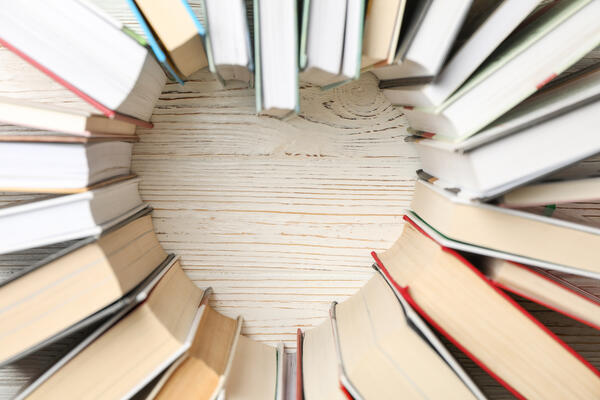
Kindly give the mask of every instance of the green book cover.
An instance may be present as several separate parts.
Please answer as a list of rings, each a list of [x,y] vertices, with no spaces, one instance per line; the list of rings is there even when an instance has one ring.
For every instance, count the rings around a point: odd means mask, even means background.
[[[259,113],[262,111],[262,92],[261,59],[260,32],[260,21],[259,0],[253,0],[253,12],[254,34],[254,48],[255,70],[255,90],[256,112]]]
[[[301,71],[305,69],[307,64],[307,49],[308,27],[309,20],[310,14],[310,0],[301,1],[300,20],[300,29],[299,36],[300,34],[299,49],[299,70]]]
[[[130,28],[125,25],[123,25],[121,29],[122,31],[123,32],[132,38],[141,45],[145,47],[148,46],[148,42],[146,40],[143,36],[138,34]]]

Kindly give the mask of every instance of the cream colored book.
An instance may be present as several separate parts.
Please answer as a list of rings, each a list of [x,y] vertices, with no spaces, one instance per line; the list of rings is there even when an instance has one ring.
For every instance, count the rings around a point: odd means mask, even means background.
[[[497,258],[487,258],[482,261],[482,268],[488,278],[498,286],[504,289],[566,315],[578,321],[600,330],[600,298],[564,280],[559,279],[541,269],[529,267]]]
[[[377,263],[410,304],[439,331],[509,390],[514,395],[520,398],[591,399],[600,397],[600,372],[504,293],[488,281],[478,269],[457,253],[441,246],[418,229],[409,220],[401,236],[391,248],[383,253],[375,255]]]
[[[446,246],[490,256],[508,259],[530,265],[561,270],[566,272],[600,278],[600,262],[594,250],[600,246],[600,229],[590,226],[559,219],[482,203],[470,202],[459,197],[448,191],[421,180],[416,182],[416,191],[411,205],[411,209],[433,234],[442,236]]]
[[[521,187],[504,194],[499,200],[499,203],[507,207],[526,207],[542,205],[594,201],[600,199],[600,177],[591,177],[589,178],[537,183]]]
[[[301,364],[302,382],[305,400],[324,399],[344,399],[344,393],[355,399],[420,399],[424,397],[434,399],[486,399],[483,395],[435,336],[412,309],[388,283],[383,275],[377,273],[360,291],[341,304],[332,304],[330,319],[313,329],[306,331],[301,348]],[[432,379],[436,379],[436,385],[429,385]]]
[[[0,285],[0,336],[3,344],[0,348],[0,364],[7,363],[59,338],[79,325],[81,320],[94,319],[94,314],[112,305],[138,285],[166,259],[167,255],[156,238],[150,215],[147,213],[105,234],[96,241],[92,238],[79,242],[51,257],[49,261],[43,261]]]
[[[230,373],[226,383],[225,396],[226,400],[261,400],[265,399],[284,400],[283,393],[284,376],[283,361],[284,355],[282,343],[276,347],[254,341],[244,336],[240,336],[238,342]]]
[[[156,387],[155,393],[150,396],[160,400],[178,399],[209,400],[216,399],[222,390],[229,372],[238,341],[242,323],[241,316],[235,319],[227,317],[219,313],[209,306],[206,306],[190,348],[184,357],[167,371],[164,380]]]
[[[192,340],[197,331],[205,307],[203,303],[204,291],[196,286],[186,275],[178,261],[174,261],[164,271],[144,302],[96,338],[74,354],[68,355],[66,360],[59,362],[59,368],[53,369],[37,381],[24,394],[30,399],[46,399],[50,398],[71,399],[93,398],[118,399],[130,397],[158,375],[190,348]]]
[[[327,319],[317,326],[304,332],[304,336],[302,341],[301,368],[298,372],[301,376],[302,380],[302,387],[305,400],[345,400],[344,394],[340,389],[340,382],[337,357],[331,322]]]
[[[161,0],[135,0],[136,5],[165,50],[170,60],[182,77],[186,77],[208,65],[202,36],[196,18],[193,14],[186,0],[165,1]]]
[[[334,337],[338,354],[341,384],[353,398],[372,399],[422,399],[423,397],[433,399],[475,399],[477,398],[420,334],[410,326],[403,309],[383,278],[376,274],[359,292],[343,303],[333,305],[331,315]],[[436,385],[429,384],[435,379]]]
[[[401,26],[403,22],[406,0],[396,0],[392,1],[380,0],[369,0],[366,10],[363,35],[362,60],[362,68],[366,68],[375,64],[389,64],[393,62],[396,52]]]
[[[130,136],[135,135],[135,125],[124,121],[109,118],[103,115],[69,108],[63,106],[46,104],[5,97],[0,97],[0,120],[4,123],[23,126],[50,131],[54,131],[88,137],[93,137],[97,135],[116,135],[117,140],[120,136]]]

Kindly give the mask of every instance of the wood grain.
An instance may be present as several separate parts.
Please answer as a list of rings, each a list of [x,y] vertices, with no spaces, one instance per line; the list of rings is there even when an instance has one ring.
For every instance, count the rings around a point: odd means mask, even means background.
[[[390,105],[377,88],[377,79],[369,72],[358,81],[327,92],[307,85],[301,88],[301,115],[286,122],[254,116],[254,91],[237,84],[222,88],[207,71],[200,71],[183,86],[167,83],[153,113],[154,130],[138,129],[141,141],[134,146],[133,170],[142,177],[140,189],[144,200],[154,205],[154,225],[164,249],[180,254],[185,271],[200,287],[213,286],[212,306],[229,316],[244,315],[243,333],[269,344],[284,341],[289,350],[295,349],[295,329],[312,327],[325,319],[330,301],[341,301],[354,293],[372,275],[370,251],[387,249],[402,231],[402,215],[410,204],[418,161],[413,148],[404,142],[407,124],[400,110]],[[87,105],[7,52],[0,48],[0,94],[87,109]],[[599,333],[536,305],[522,302],[531,312],[595,365],[600,367],[600,337]],[[9,398],[27,381],[38,374],[77,337],[0,370],[0,398]],[[56,247],[0,256],[0,276],[6,277],[52,251]],[[454,348],[453,352],[491,399],[511,398],[507,392]],[[135,29],[140,29],[122,0],[97,1],[99,5]],[[576,214],[595,219],[600,218],[600,206],[588,203],[571,206]],[[0,193],[0,205],[33,198],[37,195]],[[600,285],[586,280],[585,285],[600,294]],[[198,13],[198,0],[191,4]],[[596,168],[597,160],[588,161]]]

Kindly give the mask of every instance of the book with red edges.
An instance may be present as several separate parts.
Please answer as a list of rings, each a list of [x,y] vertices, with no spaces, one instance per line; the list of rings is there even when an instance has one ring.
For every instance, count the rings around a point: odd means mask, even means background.
[[[555,276],[542,269],[530,267],[509,261],[495,258],[487,258],[482,261],[483,271],[493,284],[502,289],[561,313],[577,321],[596,329],[600,330],[600,298],[571,283],[564,279]]]
[[[303,389],[302,364],[303,344],[304,335],[302,331],[299,327],[297,331],[296,341],[297,345],[296,360],[296,400],[304,400]]]
[[[372,253],[378,266],[406,300],[433,327],[518,398],[556,398],[587,399],[600,397],[600,372],[485,277],[482,272],[453,250],[442,246],[425,233],[406,215],[407,223],[401,237],[389,250],[380,254]]]
[[[166,80],[163,70],[146,48],[98,12],[98,8],[91,8],[84,2],[76,0],[66,0],[53,5],[52,12],[48,14],[47,3],[42,0],[34,0],[25,2],[10,2],[3,6],[3,11],[0,15],[0,45],[4,46],[99,110],[106,116],[149,128],[153,125],[148,121]]]
[[[393,289],[382,274],[376,274],[354,295],[342,303],[332,302],[330,309],[330,318],[319,326],[305,333],[302,368],[304,393],[307,400],[324,399],[420,399],[424,398],[439,399],[486,399],[458,364],[410,306]],[[435,379],[436,385],[429,384]]]

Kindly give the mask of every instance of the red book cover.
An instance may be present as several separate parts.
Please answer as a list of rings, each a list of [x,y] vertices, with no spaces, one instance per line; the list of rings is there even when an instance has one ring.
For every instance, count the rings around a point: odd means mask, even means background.
[[[296,363],[296,400],[304,400],[303,391],[303,366],[302,362],[303,346],[303,334],[300,328],[298,328],[297,333],[297,349],[296,358],[297,356]]]
[[[148,128],[152,128],[153,126],[152,122],[145,121],[126,115],[119,113],[106,107],[74,86],[33,59],[1,38],[0,39],[0,45],[5,47],[42,72],[72,92],[97,109],[109,118],[115,119],[134,124],[141,127]]]
[[[496,380],[510,392],[519,399],[527,399],[507,382],[500,377],[477,357],[469,351],[466,346],[453,337],[422,308],[416,302],[412,297],[408,286],[402,287],[395,281],[389,272],[385,267],[375,252],[371,252],[372,255],[377,265],[388,279],[405,299],[426,321],[451,342],[460,350],[470,358],[481,368]],[[442,250],[450,254],[456,258],[489,285],[501,296],[529,319],[543,331],[557,342],[595,374],[600,377],[600,372],[581,356],[559,338],[544,325],[536,319],[505,293],[492,283],[475,267],[454,250],[442,246],[438,244]],[[418,225],[413,222],[409,216],[404,215],[403,219],[409,223],[422,234],[435,242],[435,240],[421,229]]]
[[[492,279],[489,279],[491,283],[499,288],[541,305],[547,308],[562,314],[574,320],[589,326],[600,331],[600,326],[597,325],[583,318],[574,315],[561,308],[544,302],[537,298],[528,295],[516,289],[507,286]],[[600,302],[582,294],[573,288],[562,284],[558,281],[552,279],[544,274],[526,266],[518,263],[509,261],[510,263],[526,270],[549,282],[554,285],[579,297],[586,301],[598,306],[600,306]]]

